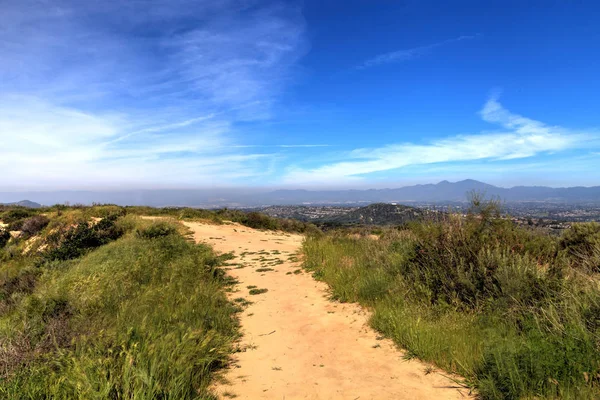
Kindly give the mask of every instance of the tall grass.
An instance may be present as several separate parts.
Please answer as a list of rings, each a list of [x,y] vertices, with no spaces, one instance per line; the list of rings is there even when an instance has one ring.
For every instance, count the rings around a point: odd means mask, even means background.
[[[94,249],[90,248],[79,258],[44,258],[32,268],[32,257],[16,257],[0,259],[1,269],[9,275],[1,281],[4,295],[0,309],[0,398],[18,399],[198,399],[212,398],[209,389],[213,371],[223,365],[232,349],[232,343],[238,334],[234,307],[224,296],[225,280],[217,266],[220,262],[208,246],[191,244],[180,235],[177,226],[163,222],[155,223],[128,216],[115,221],[123,236]],[[31,279],[25,282],[26,273],[32,274]]]
[[[329,283],[333,297],[343,301],[360,302],[373,310],[371,325],[407,349],[407,357],[417,357],[434,363],[446,370],[460,374],[485,399],[553,398],[576,399],[600,397],[600,288],[598,276],[586,261],[600,250],[594,235],[599,231],[597,225],[589,225],[568,233],[561,239],[518,227],[489,213],[478,213],[465,218],[451,215],[436,221],[425,221],[400,228],[384,230],[379,237],[349,235],[341,231],[307,237],[304,244],[305,264],[315,277]]]

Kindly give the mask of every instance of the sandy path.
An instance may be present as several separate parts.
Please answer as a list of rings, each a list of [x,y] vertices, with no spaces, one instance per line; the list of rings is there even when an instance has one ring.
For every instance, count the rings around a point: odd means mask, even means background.
[[[242,297],[252,302],[241,315],[241,323],[244,336],[241,345],[246,350],[235,354],[235,363],[223,374],[227,383],[218,384],[214,391],[222,398],[233,397],[244,399],[461,399],[469,397],[465,390],[462,394],[453,382],[436,373],[425,374],[426,365],[418,361],[404,361],[401,354],[389,340],[381,340],[375,332],[366,325],[368,314],[356,305],[331,302],[326,297],[326,284],[316,281],[306,273],[293,274],[300,268],[300,263],[289,260],[290,256],[300,250],[302,237],[298,235],[258,231],[238,225],[210,225],[199,223],[185,223],[194,233],[195,241],[209,243],[219,252],[235,251],[236,258],[228,262],[241,264],[229,267],[228,273],[238,279],[237,291],[231,294],[232,299]],[[248,285],[269,289],[265,294],[249,295]],[[260,268],[273,268],[274,271],[256,272]]]

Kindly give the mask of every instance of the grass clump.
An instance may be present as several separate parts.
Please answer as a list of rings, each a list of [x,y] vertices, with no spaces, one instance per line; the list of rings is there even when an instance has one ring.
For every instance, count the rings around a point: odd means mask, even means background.
[[[274,269],[272,268],[259,268],[254,271],[259,272],[265,272],[274,271]]]
[[[262,294],[268,292],[268,289],[264,288],[259,288],[261,289],[256,288],[255,289],[251,289],[249,292],[250,295],[257,295]]]
[[[161,221],[153,222],[151,225],[140,228],[136,230],[136,234],[141,238],[152,239],[172,235],[177,233],[176,227],[171,224],[167,222]]]
[[[360,302],[373,310],[371,325],[406,349],[409,357],[418,357],[466,377],[466,383],[475,388],[483,399],[558,398],[575,399],[600,397],[600,282],[594,258],[600,249],[596,236],[600,230],[599,224],[584,224],[566,232],[562,238],[555,238],[544,233],[519,227],[507,220],[497,218],[493,204],[480,203],[478,208],[466,217],[448,215],[436,221],[426,221],[384,230],[377,241],[339,231],[307,238],[304,245],[305,266],[315,277],[329,283],[333,297],[342,301]]]

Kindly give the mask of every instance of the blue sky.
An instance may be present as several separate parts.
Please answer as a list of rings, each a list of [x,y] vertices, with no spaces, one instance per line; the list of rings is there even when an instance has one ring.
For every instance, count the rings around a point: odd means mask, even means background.
[[[0,0],[0,170],[0,188],[8,190],[222,187],[385,187],[471,178],[503,186],[539,184],[553,186],[600,185],[600,3],[593,1],[368,1],[140,0],[134,1]]]

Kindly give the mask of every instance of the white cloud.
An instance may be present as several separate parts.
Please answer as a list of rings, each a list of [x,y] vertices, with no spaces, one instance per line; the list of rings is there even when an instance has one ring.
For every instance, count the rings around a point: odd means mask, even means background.
[[[406,143],[376,148],[358,149],[343,155],[342,158],[348,160],[310,169],[295,167],[291,168],[285,178],[286,182],[305,183],[334,182],[362,179],[364,175],[416,165],[481,160],[506,160],[530,157],[544,153],[563,151],[572,148],[583,146],[588,137],[585,133],[571,131],[561,127],[555,127],[514,114],[503,108],[496,98],[491,98],[485,105],[480,115],[488,122],[498,123],[509,131],[455,136],[424,144]]]
[[[243,148],[248,141],[233,129],[235,122],[267,118],[283,87],[293,76],[294,63],[305,53],[304,22],[298,9],[283,2],[262,2],[251,0],[139,0],[128,2],[113,0],[94,2],[71,0],[5,0],[0,16],[0,169],[11,172],[0,174],[2,188],[103,186],[125,184],[147,185],[173,184],[190,185],[225,184],[251,180],[265,173],[268,152]]]
[[[385,64],[403,62],[421,57],[434,49],[448,44],[465,40],[472,40],[480,35],[464,35],[456,38],[449,39],[435,43],[429,45],[394,51],[382,54],[379,55],[367,60],[355,68],[360,69],[364,69]]]

